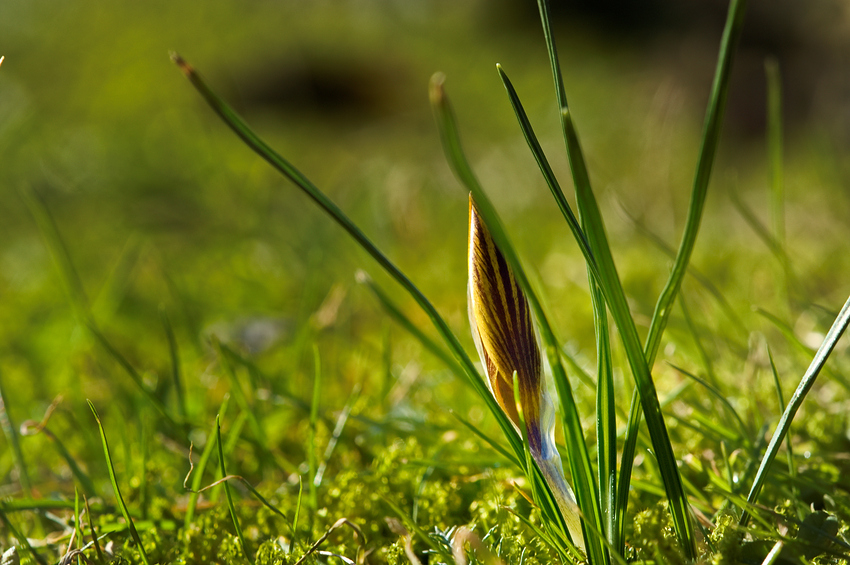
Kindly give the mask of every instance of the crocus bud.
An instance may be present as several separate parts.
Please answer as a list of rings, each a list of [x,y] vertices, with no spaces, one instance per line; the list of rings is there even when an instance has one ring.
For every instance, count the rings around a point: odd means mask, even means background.
[[[527,299],[515,280],[513,273],[493,239],[470,196],[469,216],[468,285],[468,311],[473,337],[493,396],[519,432],[521,423],[514,394],[513,373],[517,374],[519,400],[525,422],[530,453],[537,463],[556,499],[570,531],[573,542],[583,549],[583,541],[578,511],[573,494],[564,477],[560,457],[554,444],[554,410],[545,390],[540,352]]]

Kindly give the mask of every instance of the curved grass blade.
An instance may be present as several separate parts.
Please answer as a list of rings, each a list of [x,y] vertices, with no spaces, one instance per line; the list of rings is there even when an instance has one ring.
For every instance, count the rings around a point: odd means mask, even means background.
[[[224,488],[231,517],[243,554],[248,562],[253,564],[254,562],[247,550],[246,544],[236,512],[228,482],[224,481]],[[228,477],[226,470],[221,436],[220,415],[216,416],[216,443],[218,447],[219,463],[219,467],[223,478]]]
[[[126,504],[120,491],[112,462],[106,435],[101,421],[97,411],[91,401],[87,400],[89,406],[97,422],[102,442],[102,446],[106,460],[112,486],[121,511],[131,535],[137,546],[142,560],[145,565],[151,565]]]
[[[836,344],[850,323],[850,299],[849,297],[823,341],[815,356],[783,413],[761,462],[747,499],[749,504],[755,504],[766,479],[770,466],[775,458],[796,413],[800,407]],[[748,512],[744,511],[739,521],[742,527],[748,523],[749,517]]]
[[[426,297],[399,268],[386,257],[374,244],[338,207],[298,170],[256,135],[234,111],[209,87],[195,70],[176,54],[171,54],[173,60],[209,105],[243,142],[304,192],[338,224],[395,280],[409,293],[429,318],[461,366],[468,381],[487,405],[518,457],[523,453],[520,439],[492,396],[471,360],[445,321]]]
[[[574,488],[579,507],[585,520],[590,520],[595,531],[603,531],[597,490],[593,477],[593,471],[571,387],[560,359],[558,342],[553,333],[546,316],[491,202],[481,187],[466,158],[461,145],[455,117],[445,93],[442,74],[432,77],[430,93],[446,155],[457,176],[471,193],[477,208],[498,248],[512,270],[517,283],[524,293],[536,318],[562,407],[565,440]],[[602,541],[585,531],[585,546],[592,563],[605,564],[609,562],[607,552]]]

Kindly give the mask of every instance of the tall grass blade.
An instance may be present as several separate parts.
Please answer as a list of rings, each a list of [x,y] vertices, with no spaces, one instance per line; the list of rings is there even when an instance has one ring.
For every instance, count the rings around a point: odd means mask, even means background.
[[[192,84],[210,106],[219,116],[248,146],[305,193],[354,239],[381,267],[408,292],[433,323],[438,333],[444,340],[461,366],[467,379],[485,403],[509,441],[514,452],[519,456],[522,452],[520,439],[490,393],[471,360],[445,321],[426,297],[395,264],[391,262],[357,226],[322,192],[290,163],[278,154],[252,131],[245,123],[216,93],[212,91],[195,70],[177,55],[173,53],[172,58]]]
[[[236,534],[239,541],[245,559],[253,565],[254,561],[248,552],[245,540],[238,518],[230,489],[229,483],[225,480],[223,485],[226,496],[228,506]],[[228,477],[225,465],[225,460],[221,436],[220,415],[216,416],[216,443],[218,447],[219,462],[219,466],[222,478]]]
[[[513,85],[501,66],[496,65],[527,142],[555,199],[586,259],[596,332],[597,357],[597,450],[599,454],[598,469],[598,480],[601,496],[601,512],[605,522],[603,530],[610,543],[615,547],[619,529],[616,525],[617,514],[614,510],[616,498],[616,421],[613,385],[613,376],[607,313],[601,288],[597,284],[598,273],[595,260],[584,235],[583,228],[576,219],[539,143]]]
[[[598,282],[606,298],[611,314],[617,325],[640,398],[667,495],[676,533],[687,557],[691,559],[696,559],[696,547],[689,507],[661,411],[650,368],[654,355],[645,355],[639,339],[611,253],[599,208],[591,188],[588,173],[567,101],[550,22],[548,0],[538,0],[546,42],[555,83],[565,142],[574,182],[578,207],[585,233],[596,261],[599,273]],[[692,246],[692,242],[680,267],[683,274]],[[681,281],[679,277],[672,288],[671,301]],[[664,312],[669,314],[669,308],[665,307]],[[696,225],[692,231],[695,238]]]
[[[519,287],[525,294],[538,325],[562,407],[565,441],[574,489],[579,507],[585,520],[590,520],[593,530],[604,531],[594,475],[571,387],[560,359],[560,345],[554,335],[543,310],[491,202],[481,187],[466,158],[461,145],[455,117],[444,90],[443,77],[438,75],[431,80],[431,100],[436,116],[445,153],[457,176],[470,192],[477,208],[497,247],[502,253],[514,276]],[[584,535],[585,547],[591,562],[598,564],[609,563],[606,547],[602,541],[585,530]]]
[[[151,565],[134,523],[119,488],[113,465],[105,432],[101,421],[97,411],[91,401],[87,400],[90,408],[97,422],[102,443],[103,450],[106,460],[112,487],[121,511],[131,535],[138,548],[142,560],[145,565]]]
[[[770,466],[775,458],[797,412],[838,341],[850,322],[850,297],[846,302],[826,336],[782,415],[765,454],[762,459],[747,499],[748,503],[755,504],[765,482]],[[742,527],[748,523],[749,515],[745,509],[739,521]]]

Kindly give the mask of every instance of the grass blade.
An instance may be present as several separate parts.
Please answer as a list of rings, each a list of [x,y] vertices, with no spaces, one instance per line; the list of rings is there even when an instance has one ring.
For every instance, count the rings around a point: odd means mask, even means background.
[[[0,520],[14,539],[18,540],[23,548],[28,552],[39,565],[47,565],[47,563],[41,555],[37,553],[30,543],[26,536],[21,534],[13,525],[4,511],[0,508]]]
[[[225,480],[223,485],[227,500],[228,506],[237,537],[246,560],[253,565],[254,562],[247,550],[246,544],[236,512],[231,493],[229,483]],[[221,436],[220,415],[216,416],[216,443],[218,447],[219,462],[219,466],[222,478],[228,477],[226,470],[225,463],[224,454]]]
[[[2,378],[0,378],[0,427],[3,431],[8,443],[11,448],[13,460],[18,472],[19,479],[23,491],[28,498],[32,498],[32,488],[28,470],[24,456],[20,446],[18,428],[15,426],[8,413],[8,402],[2,382]]]
[[[467,161],[462,148],[455,118],[444,89],[442,75],[435,75],[431,82],[431,97],[446,155],[457,176],[472,194],[477,208],[484,220],[498,248],[505,257],[536,318],[562,407],[565,440],[574,488],[579,507],[585,519],[590,521],[596,531],[604,531],[594,475],[571,387],[560,359],[559,343],[554,335],[539,301],[505,232],[493,206],[484,192]],[[608,563],[607,551],[600,539],[585,530],[585,546],[592,562],[599,564]]]
[[[566,98],[550,24],[547,0],[538,0],[555,82],[566,146],[574,181],[578,206],[587,239],[596,261],[599,274],[597,280],[605,296],[612,316],[617,324],[632,373],[634,377],[667,495],[676,533],[687,557],[691,559],[696,559],[696,546],[689,507],[660,407],[657,394],[650,370],[652,356],[644,354],[613,259],[599,208],[591,188],[588,173]]]
[[[760,493],[766,479],[770,466],[774,460],[796,414],[833,349],[850,322],[850,297],[846,302],[826,336],[782,415],[761,462],[747,499],[748,503],[754,505]],[[738,523],[743,527],[748,523],[749,515],[745,510]]]
[[[187,415],[185,395],[181,374],[180,359],[178,347],[172,324],[165,308],[161,306],[160,314],[168,343],[171,362],[172,376],[177,402],[179,414],[183,422],[188,422]]]
[[[383,254],[374,244],[338,207],[298,170],[257,136],[233,110],[216,94],[209,87],[195,70],[177,55],[173,53],[172,58],[203,98],[227,125],[254,151],[305,193],[339,225],[395,280],[407,291],[429,318],[460,364],[467,379],[485,403],[509,441],[512,448],[519,457],[523,451],[519,437],[489,391],[486,385],[455,335],[433,305],[402,271]]]
[[[188,531],[193,521],[203,479],[203,475],[216,443],[213,439],[217,430],[217,423],[213,425],[207,437],[207,441],[196,468],[192,464],[190,458],[190,473],[195,472],[191,487],[191,492],[184,520],[184,531]],[[223,418],[228,408],[230,395],[226,395],[219,409],[218,415]]]
[[[313,391],[309,421],[308,443],[306,449],[309,465],[309,493],[310,505],[314,514],[318,509],[318,492],[316,479],[317,475],[317,455],[318,447],[316,444],[316,438],[317,424],[319,409],[319,403],[322,391],[321,380],[321,359],[317,345],[314,345],[313,351],[314,365]]]
[[[97,422],[100,434],[103,449],[112,486],[121,511],[124,517],[131,535],[137,545],[142,560],[145,565],[151,565],[131,516],[120,491],[112,462],[106,435],[101,421],[97,411],[91,401],[87,400],[90,408]]]
[[[771,371],[774,381],[780,406],[786,406],[785,401],[778,372],[770,349],[768,346],[767,350],[769,362],[771,367]],[[790,436],[786,436],[786,451],[789,474],[792,478],[796,478],[796,466],[793,460],[793,446]]]

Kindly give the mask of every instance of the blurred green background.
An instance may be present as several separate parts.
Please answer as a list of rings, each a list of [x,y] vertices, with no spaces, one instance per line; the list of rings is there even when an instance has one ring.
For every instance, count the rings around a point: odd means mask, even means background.
[[[82,417],[83,398],[132,409],[134,388],[80,326],[21,191],[37,191],[50,209],[87,292],[96,320],[154,390],[166,389],[170,360],[158,309],[168,311],[178,335],[194,416],[203,417],[228,385],[211,363],[207,340],[213,333],[258,360],[283,391],[309,398],[312,342],[319,346],[330,397],[361,381],[380,390],[383,366],[407,388],[392,396],[420,415],[422,405],[444,406],[447,397],[431,393],[431,382],[452,390],[459,386],[417,345],[388,323],[374,299],[353,281],[356,269],[365,268],[425,328],[428,322],[358,248],[309,201],[250,151],[215,117],[168,58],[176,50],[208,79],[267,140],[337,202],[435,302],[471,350],[465,307],[467,198],[444,161],[426,97],[431,73],[443,71],[472,161],[542,287],[560,337],[587,359],[593,357],[593,334],[583,263],[528,152],[494,68],[498,61],[512,79],[568,194],[570,185],[543,40],[532,0],[399,0],[66,2],[3,0],[0,9],[0,195],[0,371],[15,419],[38,418],[56,394],[66,395],[66,418]],[[768,325],[749,310],[754,305],[774,310],[802,333],[815,325],[818,315],[788,309],[776,261],[729,201],[734,192],[769,226],[763,59],[775,55],[783,71],[788,252],[799,280],[794,299],[835,310],[847,294],[850,199],[850,10],[844,1],[771,2],[751,1],[743,46],[735,67],[727,119],[695,260],[752,329]],[[570,99],[626,290],[644,330],[671,261],[636,230],[630,214],[674,247],[681,232],[726,4],[709,0],[682,5],[658,0],[637,8],[628,2],[556,2],[558,42]],[[703,291],[687,283],[702,329],[721,340],[731,332]],[[467,409],[462,395],[449,398],[450,407]],[[430,381],[416,380],[423,369],[435,372]],[[684,331],[675,316],[669,332]]]

